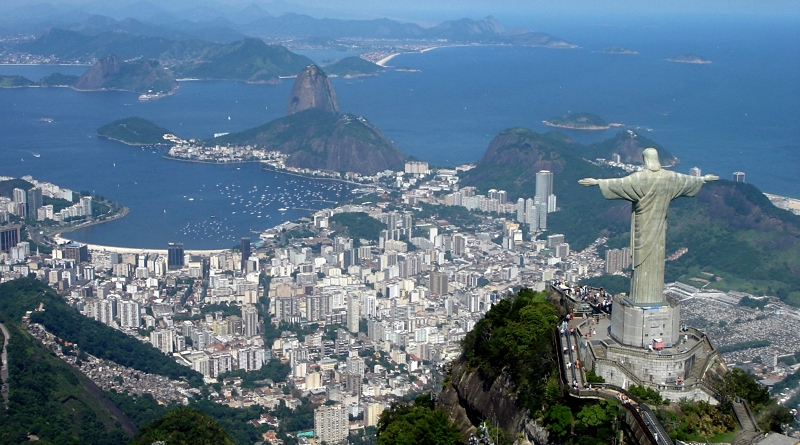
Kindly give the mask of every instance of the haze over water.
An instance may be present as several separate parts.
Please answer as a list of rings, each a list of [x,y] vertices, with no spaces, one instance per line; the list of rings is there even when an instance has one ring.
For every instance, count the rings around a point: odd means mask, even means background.
[[[457,47],[395,57],[389,65],[418,69],[417,73],[390,71],[375,78],[333,79],[342,110],[367,117],[405,152],[440,166],[477,161],[498,131],[520,125],[538,132],[551,131],[540,121],[569,112],[592,112],[608,120],[642,128],[639,132],[670,150],[683,161],[676,169],[685,172],[693,166],[728,179],[735,170],[746,171],[748,181],[768,192],[800,198],[800,182],[795,179],[800,163],[800,39],[794,23],[750,24],[729,21],[688,23],[661,20],[656,28],[632,24],[614,27],[555,24],[545,31],[582,47],[573,51],[515,47]],[[224,166],[163,160],[161,153],[94,138],[95,129],[117,118],[139,115],[184,137],[210,138],[216,132],[240,131],[282,116],[292,81],[277,85],[251,85],[235,82],[184,82],[175,96],[148,103],[137,102],[135,94],[115,92],[82,93],[59,88],[2,89],[0,95],[0,176],[28,175],[76,190],[92,190],[132,209],[124,219],[75,232],[70,236],[85,242],[136,247],[162,247],[169,241],[183,241],[188,249],[230,247],[242,236],[308,213],[299,209],[281,213],[278,208],[322,208],[338,196],[349,196],[349,189],[338,186],[328,190],[335,183],[264,172],[255,164]],[[81,73],[86,67],[34,67],[0,66],[0,73],[40,77],[50,72]],[[619,129],[597,132],[566,132],[586,144],[613,136]],[[713,61],[710,65],[671,63],[664,59],[688,53],[697,54]],[[595,52],[615,44],[638,51],[639,55],[618,55]],[[284,202],[263,200],[258,219],[252,197],[284,195]],[[309,56],[329,58],[329,53],[317,52]],[[44,117],[55,120],[50,124],[39,121]],[[238,200],[228,196],[233,189]]]

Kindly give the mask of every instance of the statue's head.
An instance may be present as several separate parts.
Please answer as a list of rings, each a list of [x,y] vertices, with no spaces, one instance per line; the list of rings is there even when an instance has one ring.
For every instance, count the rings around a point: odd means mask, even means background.
[[[645,168],[650,171],[658,171],[662,168],[659,161],[658,152],[653,148],[647,148],[643,150],[643,157]]]

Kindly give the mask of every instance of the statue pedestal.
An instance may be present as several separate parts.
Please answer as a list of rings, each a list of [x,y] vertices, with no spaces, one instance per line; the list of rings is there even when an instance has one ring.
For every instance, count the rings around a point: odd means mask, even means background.
[[[660,339],[666,348],[670,348],[679,341],[680,319],[680,306],[677,300],[665,300],[657,304],[639,304],[631,302],[626,296],[622,298],[615,298],[612,308],[612,317],[610,334],[613,339],[624,345],[641,348],[647,348],[653,344],[654,339]]]

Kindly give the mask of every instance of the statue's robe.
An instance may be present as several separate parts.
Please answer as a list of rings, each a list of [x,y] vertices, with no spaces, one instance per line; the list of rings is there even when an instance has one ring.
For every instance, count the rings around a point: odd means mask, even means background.
[[[665,256],[665,239],[667,211],[670,201],[679,197],[696,195],[704,182],[701,177],[685,175],[662,169],[658,171],[643,170],[622,178],[600,179],[599,184],[605,199],[622,199],[632,202],[631,231],[631,247],[633,272],[631,283],[630,301],[640,304],[657,303],[664,301],[663,293]]]

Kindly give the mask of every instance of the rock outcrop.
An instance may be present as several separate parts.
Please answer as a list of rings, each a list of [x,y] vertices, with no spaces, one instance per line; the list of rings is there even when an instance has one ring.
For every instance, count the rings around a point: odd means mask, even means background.
[[[320,68],[315,65],[309,65],[300,72],[297,77],[293,86],[291,94],[289,98],[286,111],[288,116],[308,109],[315,108],[336,113],[339,111],[339,107],[334,88],[327,76]]]
[[[75,89],[84,91],[105,90],[114,90],[131,91],[139,93],[169,93],[177,89],[177,83],[167,71],[159,65],[159,61],[126,62],[114,55],[110,55],[98,61],[75,81],[73,85]]]
[[[527,411],[518,405],[516,397],[512,394],[513,384],[505,373],[492,381],[486,380],[478,370],[469,370],[462,358],[454,363],[449,380],[440,395],[437,403],[447,412],[460,430],[465,438],[476,432],[475,426],[484,420],[489,420],[507,432],[516,433],[523,432],[528,418]]]

